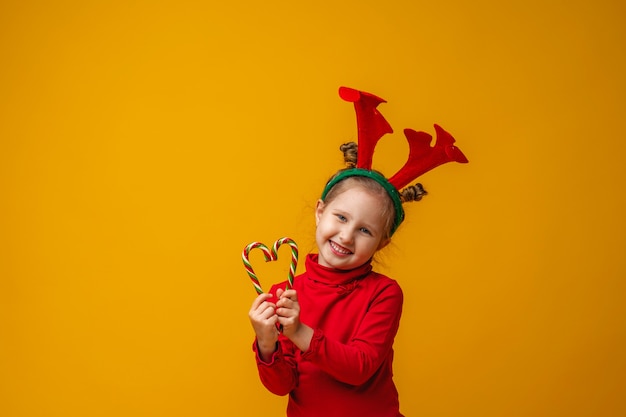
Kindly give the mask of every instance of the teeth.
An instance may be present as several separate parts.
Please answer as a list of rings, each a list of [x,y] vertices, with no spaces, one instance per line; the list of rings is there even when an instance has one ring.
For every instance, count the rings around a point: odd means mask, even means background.
[[[353,253],[336,244],[335,242],[331,241],[330,240],[330,244],[334,251],[335,250],[337,252],[348,255],[349,254]]]

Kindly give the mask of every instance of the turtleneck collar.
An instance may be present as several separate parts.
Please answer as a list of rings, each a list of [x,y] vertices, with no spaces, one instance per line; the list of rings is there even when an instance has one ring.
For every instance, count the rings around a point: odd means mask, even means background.
[[[318,254],[308,254],[305,261],[306,269],[310,278],[321,283],[332,285],[344,285],[364,277],[371,272],[372,269],[371,262],[367,262],[359,267],[349,270],[342,270],[323,266],[318,263]]]

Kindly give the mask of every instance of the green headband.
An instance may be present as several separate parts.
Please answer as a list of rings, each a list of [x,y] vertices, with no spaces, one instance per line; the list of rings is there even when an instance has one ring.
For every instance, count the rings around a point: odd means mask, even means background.
[[[393,235],[404,219],[404,212],[399,192],[384,176],[374,171],[361,168],[350,168],[342,171],[329,181],[326,185],[322,194],[321,199],[324,200],[329,192],[336,184],[344,179],[357,176],[370,178],[374,180],[382,186],[386,190],[392,201],[394,206],[395,212],[394,222],[390,232],[390,236]]]

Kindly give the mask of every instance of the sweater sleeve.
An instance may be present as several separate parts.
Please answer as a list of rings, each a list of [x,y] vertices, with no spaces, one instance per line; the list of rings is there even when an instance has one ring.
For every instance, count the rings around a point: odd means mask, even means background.
[[[298,382],[298,377],[295,356],[295,345],[285,337],[280,334],[277,349],[273,354],[269,362],[265,362],[260,358],[256,338],[253,344],[253,351],[255,352],[257,367],[262,384],[272,393],[278,395],[286,395],[296,387]]]
[[[391,352],[393,342],[398,330],[402,310],[403,298],[402,289],[393,281],[378,292],[371,302],[363,319],[351,340],[345,344],[327,337],[321,329],[314,329],[314,333],[309,349],[302,354],[302,360],[307,360],[312,362],[339,381],[353,385],[361,385],[371,378]]]

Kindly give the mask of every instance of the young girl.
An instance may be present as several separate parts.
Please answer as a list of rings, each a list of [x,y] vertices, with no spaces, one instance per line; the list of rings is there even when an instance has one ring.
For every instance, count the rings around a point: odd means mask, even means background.
[[[327,417],[342,416],[401,417],[397,390],[392,378],[393,344],[399,326],[403,301],[402,290],[396,281],[373,271],[371,263],[373,255],[388,244],[392,235],[403,220],[402,202],[418,200],[426,193],[419,183],[400,192],[379,172],[358,167],[356,143],[341,146],[347,166],[329,180],[315,209],[317,254],[308,254],[306,258],[306,272],[296,277],[292,288],[284,291],[285,283],[273,286],[269,293],[258,295],[248,314],[256,335],[253,346],[260,378],[266,389],[277,395],[289,395],[287,413],[288,417]]]

